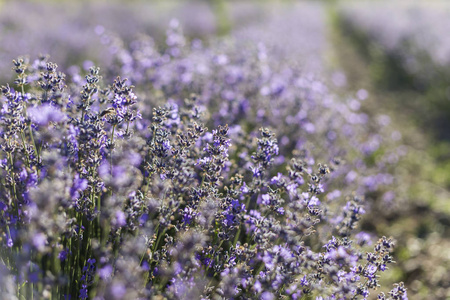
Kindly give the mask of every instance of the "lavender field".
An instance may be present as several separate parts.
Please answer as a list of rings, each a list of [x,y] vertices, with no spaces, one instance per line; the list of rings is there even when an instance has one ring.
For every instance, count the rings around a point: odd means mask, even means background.
[[[47,1],[0,1],[0,299],[309,299],[450,299],[450,163],[448,85],[447,39],[437,22],[447,22],[450,5],[428,6],[408,3],[291,1]]]

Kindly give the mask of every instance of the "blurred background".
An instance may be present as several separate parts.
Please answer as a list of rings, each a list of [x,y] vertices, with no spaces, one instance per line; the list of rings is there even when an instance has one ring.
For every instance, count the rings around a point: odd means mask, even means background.
[[[35,59],[39,54],[49,54],[63,71],[74,65],[87,69],[93,64],[105,69],[117,56],[115,43],[128,45],[141,35],[151,36],[156,44],[164,48],[166,30],[174,19],[178,20],[188,40],[201,40],[205,43],[214,40],[241,40],[255,44],[263,44],[269,49],[268,54],[299,68],[310,76],[315,76],[326,82],[336,94],[348,99],[362,93],[369,95],[362,108],[368,115],[386,114],[391,118],[394,126],[402,135],[408,151],[407,159],[398,166],[396,181],[401,190],[402,208],[382,217],[368,213],[363,222],[362,227],[378,235],[393,236],[397,241],[397,265],[390,270],[386,281],[405,281],[410,299],[450,299],[450,52],[450,1],[227,1],[223,0],[187,1],[4,1],[0,2],[0,81],[4,84],[12,79],[11,60],[25,54]]]

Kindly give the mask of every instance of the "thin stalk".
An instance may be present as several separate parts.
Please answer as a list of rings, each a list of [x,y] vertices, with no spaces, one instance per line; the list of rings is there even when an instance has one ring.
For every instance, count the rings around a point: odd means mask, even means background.
[[[10,170],[10,174],[12,181],[12,190],[11,190],[13,198],[14,199],[17,201],[18,201],[16,188],[15,179],[15,173],[13,169],[14,165],[14,161],[11,153],[8,153],[8,157],[10,162],[11,169]],[[19,210],[18,203],[16,203],[15,207],[15,211],[17,215],[18,218],[19,216]]]
[[[23,130],[21,130],[20,134],[22,142],[23,147],[25,152],[26,158],[26,164],[29,169],[30,167],[30,159],[28,154],[26,150],[26,145],[25,138]]]
[[[224,241],[225,240],[221,240],[219,244],[217,249],[220,250],[221,247]],[[209,267],[208,265],[205,272],[205,276],[207,276],[207,273],[210,268],[210,264]],[[216,251],[214,251],[212,255],[212,258],[213,260],[216,253]]]
[[[30,121],[28,128],[29,126],[30,138],[35,152],[35,156],[36,156],[38,163],[40,160],[40,155],[35,142],[31,125],[31,123]],[[37,169],[38,175],[40,175],[40,170],[39,168]]]
[[[239,239],[241,231],[241,227],[239,225],[239,228],[237,232],[233,241],[233,244],[235,247]]]
[[[167,230],[167,228],[165,228],[158,236],[157,240],[153,247],[152,252],[152,258],[153,256],[153,255],[158,248],[160,242],[162,237],[164,236]]]
[[[129,127],[130,121],[129,120],[127,121],[126,134],[128,134]],[[128,115],[129,107],[130,106],[127,106],[126,115]]]
[[[48,94],[47,90],[44,90],[43,96],[43,100],[46,101],[47,99]],[[41,101],[40,104],[42,103]]]
[[[33,282],[29,285],[30,291],[30,295],[29,299],[33,300],[34,298],[33,291],[34,287],[34,283]],[[33,268],[32,259],[30,259],[30,273],[34,272],[33,271]],[[33,252],[31,249],[30,256],[31,257],[33,256]]]
[[[112,175],[112,171],[113,159],[112,155],[114,135],[115,127],[117,125],[113,125],[112,129],[111,138],[111,146],[110,163],[110,167],[111,177]]]

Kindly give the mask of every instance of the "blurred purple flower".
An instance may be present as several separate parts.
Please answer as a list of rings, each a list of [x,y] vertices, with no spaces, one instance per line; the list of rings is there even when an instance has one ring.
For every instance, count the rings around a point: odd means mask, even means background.
[[[108,264],[108,265],[105,266],[98,271],[99,276],[104,280],[110,277],[113,271],[113,270],[112,266]]]
[[[88,182],[86,179],[82,178],[81,179],[78,173],[76,175],[75,173],[73,184],[70,190],[70,195],[72,199],[72,200],[76,200],[79,196],[79,193],[85,190],[88,186]]]
[[[28,110],[28,114],[32,122],[38,125],[44,126],[49,124],[50,122],[54,122],[58,123],[63,121],[67,119],[67,116],[58,108],[50,104],[42,104],[42,105],[29,108]]]
[[[46,241],[47,243],[47,239],[45,235],[46,234],[40,233],[36,233],[32,238],[33,245],[36,247],[39,252],[43,251],[45,247]]]
[[[261,294],[261,300],[271,300],[275,299],[274,295],[272,293],[268,292],[265,292]]]
[[[115,217],[116,225],[120,227],[122,227],[126,225],[126,217],[123,211],[119,210],[117,212],[116,210]]]

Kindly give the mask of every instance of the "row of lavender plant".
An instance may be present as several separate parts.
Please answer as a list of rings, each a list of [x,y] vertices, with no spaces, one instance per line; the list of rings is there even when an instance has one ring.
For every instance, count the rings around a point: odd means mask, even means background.
[[[431,117],[426,119],[426,123],[437,123],[436,127],[440,137],[448,138],[448,134],[438,128],[447,125],[448,115],[450,111],[448,89],[448,83],[446,79],[449,73],[450,62],[448,58],[450,51],[449,43],[444,32],[448,26],[448,19],[450,8],[446,3],[430,3],[426,4],[395,2],[366,2],[340,6],[338,14],[345,29],[354,39],[357,35],[360,43],[371,59],[371,69],[374,79],[384,87],[396,89],[408,89],[426,95],[420,104],[404,103],[412,107],[417,106],[419,111],[426,111]]]
[[[111,54],[101,51],[104,40],[98,38],[97,34],[105,29],[113,31],[129,43],[137,34],[145,32],[157,39],[163,38],[165,30],[172,18],[178,18],[188,36],[203,37],[217,33],[220,26],[218,18],[215,14],[213,6],[204,1],[194,1],[168,2],[158,1],[154,2],[135,1],[125,4],[118,1],[92,1],[88,3],[47,1],[39,2],[26,0],[24,1],[5,1],[1,3],[0,20],[0,35],[2,42],[0,49],[0,57],[2,61],[10,61],[23,52],[35,57],[42,53],[52,53],[52,61],[59,63],[61,68],[68,68],[72,64],[81,64],[85,59],[104,65],[110,64]],[[227,11],[234,27],[239,27],[243,24],[251,24],[266,14],[255,5],[243,3],[232,3]],[[10,80],[9,64],[4,63],[1,67],[1,81]]]
[[[385,200],[394,203],[392,194],[387,189],[393,182],[389,170],[403,153],[396,141],[400,134],[366,129],[389,123],[386,116],[373,120],[358,111],[365,92],[345,103],[329,92],[324,84],[280,63],[265,48],[220,41],[204,47],[199,41],[187,42],[175,21],[167,36],[167,45],[161,50],[147,37],[131,43],[131,49],[108,35],[118,62],[108,68],[103,79],[95,66],[84,75],[74,66],[66,77],[45,56],[29,63],[25,58],[13,62],[17,78],[13,84],[2,86],[1,155],[2,296],[8,298],[62,298],[129,299],[166,297],[170,299],[201,298],[209,299],[252,298],[273,299],[283,296],[294,298],[356,299],[368,297],[370,290],[378,286],[380,276],[392,261],[393,240],[384,237],[371,245],[373,238],[357,229],[358,221],[367,208],[361,196],[384,194]],[[379,298],[406,299],[406,288],[398,283],[387,297],[380,293]],[[130,79],[111,78],[117,73]],[[385,146],[396,151],[384,154]]]
[[[285,63],[278,62],[279,46],[275,40],[275,45],[270,44],[270,36],[266,38],[267,43],[254,45],[250,43],[228,40],[213,41],[205,47],[198,39],[189,44],[182,34],[178,23],[174,22],[168,33],[166,49],[161,53],[149,37],[143,37],[128,48],[118,39],[109,36],[112,51],[117,52],[117,64],[110,66],[109,74],[123,73],[133,84],[147,87],[146,91],[141,97],[152,97],[145,102],[155,102],[159,98],[178,103],[193,91],[200,95],[211,114],[209,126],[217,126],[221,124],[232,124],[238,128],[248,131],[263,126],[274,128],[288,154],[294,149],[312,152],[314,147],[323,149],[315,155],[317,159],[329,160],[335,157],[345,156],[347,161],[341,172],[347,174],[345,182],[357,181],[358,193],[362,195],[369,191],[381,193],[382,198],[388,199],[378,204],[385,208],[401,204],[393,199],[392,189],[395,185],[392,175],[398,162],[407,150],[401,143],[402,134],[390,126],[390,117],[383,115],[370,117],[360,109],[368,96],[367,91],[361,90],[353,97],[341,99],[330,91],[326,84],[314,72],[291,66],[291,60],[283,58]],[[280,165],[285,159],[280,159]]]
[[[449,244],[446,221],[448,217],[448,186],[446,156],[449,150],[446,146],[448,114],[448,98],[446,76],[448,65],[444,58],[448,42],[446,36],[442,31],[445,27],[448,4],[435,2],[426,4],[392,1],[388,2],[375,2],[353,3],[339,6],[338,15],[341,33],[346,36],[345,42],[354,41],[362,54],[368,54],[369,70],[377,72],[371,79],[379,90],[380,101],[394,108],[392,114],[409,115],[410,120],[416,116],[418,127],[409,133],[409,145],[411,157],[400,168],[407,169],[394,176],[410,200],[404,204],[407,210],[399,211],[391,221],[388,230],[397,227],[395,235],[399,243],[404,245],[402,259],[398,261],[402,266],[401,268],[414,299],[426,299],[430,297],[445,299],[450,296],[449,273],[450,259],[438,252]],[[384,83],[400,92],[393,96],[386,89]],[[405,131],[415,127],[408,124],[404,125]],[[444,142],[431,138],[433,135],[442,138]],[[410,113],[404,113],[405,108],[410,109]],[[420,94],[412,92],[419,90]]]

